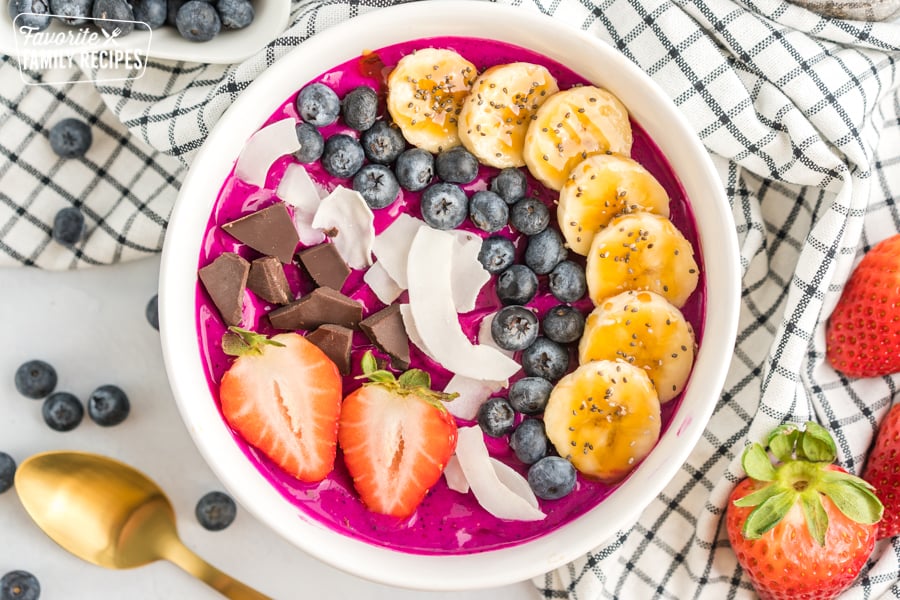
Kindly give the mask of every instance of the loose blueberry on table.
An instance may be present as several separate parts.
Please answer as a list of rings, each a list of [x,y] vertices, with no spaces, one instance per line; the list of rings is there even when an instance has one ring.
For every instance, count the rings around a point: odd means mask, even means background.
[[[8,490],[13,486],[15,473],[17,467],[13,458],[7,453],[0,451],[0,494]]]
[[[40,599],[41,589],[38,579],[32,574],[23,570],[15,570],[6,573],[0,579],[0,600],[36,600]]]
[[[224,529],[231,525],[236,517],[237,507],[235,502],[229,495],[219,491],[213,491],[207,493],[199,499],[195,507],[195,515],[201,526],[210,531],[219,531]]]
[[[99,425],[106,427],[118,425],[128,417],[130,410],[130,402],[125,392],[117,386],[108,384],[98,387],[89,397],[87,404],[88,414],[93,421]]]
[[[67,392],[54,392],[45,399],[42,406],[42,415],[45,422],[50,428],[60,432],[70,431],[80,424],[84,415],[84,408],[80,400],[72,394]]]
[[[14,379],[16,388],[20,394],[32,399],[41,399],[53,392],[57,384],[58,378],[56,371],[53,366],[42,360],[34,359],[21,364],[16,371]]]

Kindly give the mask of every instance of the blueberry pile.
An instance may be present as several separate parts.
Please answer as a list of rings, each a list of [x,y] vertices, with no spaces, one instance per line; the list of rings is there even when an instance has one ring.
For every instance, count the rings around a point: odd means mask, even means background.
[[[87,24],[94,24],[109,35],[118,30],[117,36],[129,35],[136,28],[131,21],[143,23],[152,30],[167,25],[175,27],[185,39],[201,42],[211,40],[223,30],[243,29],[251,24],[255,15],[252,0],[9,0],[8,9],[11,17],[18,26],[25,26],[37,31],[45,30],[54,19],[63,25],[79,28]]]

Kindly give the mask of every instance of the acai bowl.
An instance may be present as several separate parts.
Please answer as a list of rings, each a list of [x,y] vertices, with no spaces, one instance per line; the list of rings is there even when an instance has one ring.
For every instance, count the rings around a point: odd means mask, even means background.
[[[180,411],[200,451],[223,482],[247,510],[305,551],[336,567],[379,582],[418,589],[481,589],[529,578],[559,566],[605,541],[622,524],[638,515],[685,462],[717,402],[735,338],[739,286],[736,241],[727,201],[704,149],[664,94],[623,56],[587,35],[540,16],[485,3],[434,2],[386,8],[341,24],[309,40],[274,65],[241,94],[214,129],[193,163],[173,212],[163,256],[160,287],[162,331],[167,370]],[[434,325],[448,320],[444,280],[424,280],[450,268],[444,256],[481,255],[464,244],[500,236],[513,242],[515,264],[523,264],[531,238],[507,222],[498,227],[470,217],[468,209],[459,223],[451,200],[423,201],[426,190],[401,187],[387,205],[369,195],[369,219],[356,220],[359,210],[337,208],[322,221],[302,221],[301,213],[317,214],[303,202],[278,189],[288,173],[317,189],[316,208],[355,194],[352,175],[322,160],[297,159],[279,129],[290,131],[303,120],[297,98],[301,91],[318,82],[331,89],[341,101],[353,88],[368,86],[378,92],[378,121],[395,121],[386,106],[390,75],[403,58],[427,50],[451,51],[471,64],[473,85],[486,69],[520,62],[543,67],[556,81],[546,95],[599,88],[626,108],[628,157],[650,173],[669,200],[665,215],[688,245],[697,269],[687,298],[673,298],[697,349],[687,364],[686,378],[657,407],[658,437],[625,469],[587,463],[559,447],[572,443],[583,455],[594,455],[593,438],[564,437],[550,441],[548,454],[575,466],[574,488],[559,498],[509,501],[516,507],[509,515],[473,492],[483,484],[464,480],[477,467],[457,468],[452,478],[442,457],[442,471],[409,514],[391,516],[373,510],[372,490],[360,493],[343,452],[350,434],[337,447],[332,469],[298,480],[257,431],[235,417],[233,394],[222,383],[236,359],[222,351],[222,339],[232,326],[293,343],[321,329],[349,349],[349,363],[336,367],[342,388],[332,411],[333,420],[360,386],[363,358],[372,350],[379,369],[399,378],[406,369],[421,369],[437,393],[446,389],[463,395],[445,405],[455,416],[451,442],[442,449],[455,459],[460,447],[479,446],[509,469],[497,477],[527,496],[529,466],[509,446],[510,431],[502,430],[489,436],[472,408],[485,398],[507,398],[521,378],[545,376],[553,384],[549,406],[557,417],[570,409],[560,396],[571,374],[597,359],[583,340],[591,330],[604,331],[592,315],[606,304],[593,282],[581,297],[550,287],[551,272],[563,258],[580,268],[589,283],[619,266],[599,267],[571,248],[584,243],[576,230],[560,225],[558,199],[567,194],[570,210],[578,190],[565,191],[565,177],[538,167],[491,164],[490,150],[468,139],[479,156],[475,178],[462,184],[445,181],[435,173],[426,186],[449,182],[464,192],[471,211],[471,198],[478,192],[501,191],[500,172],[510,168],[524,174],[525,194],[548,207],[550,237],[563,242],[564,253],[551,266],[544,259],[554,251],[553,239],[526,263],[538,272],[536,293],[516,298],[517,284],[497,293],[501,273],[466,271],[461,280],[480,282],[467,305],[456,309],[453,330]],[[570,362],[560,368],[544,353],[530,352],[502,339],[499,345],[488,317],[495,319],[508,306],[522,306],[536,316],[526,323],[546,343],[545,316],[558,305],[570,306],[588,319],[577,339],[558,343]],[[380,262],[388,265],[401,245],[403,262],[410,257],[408,277],[395,298],[374,283],[385,279],[366,275]],[[409,357],[386,351],[387,342],[358,321],[378,317],[404,324]],[[405,131],[404,151],[421,146],[435,158],[461,144]],[[331,262],[312,264],[307,251],[368,238],[372,245],[346,244]],[[364,137],[341,119],[318,128],[323,138]],[[282,298],[260,297],[264,273],[283,273]],[[237,273],[245,286],[251,264],[256,292],[219,283],[221,273]],[[550,419],[537,408],[514,412],[514,422]],[[318,315],[313,305],[344,309],[339,317]],[[607,152],[585,151],[580,160],[606,161]],[[539,141],[530,141],[532,158],[542,158]],[[220,298],[223,285],[227,295],[237,293],[237,306]],[[323,283],[336,270],[343,273],[336,283]],[[454,354],[448,348],[477,351],[474,355]],[[643,221],[633,231],[639,238],[647,231]],[[569,431],[557,418],[553,430]]]

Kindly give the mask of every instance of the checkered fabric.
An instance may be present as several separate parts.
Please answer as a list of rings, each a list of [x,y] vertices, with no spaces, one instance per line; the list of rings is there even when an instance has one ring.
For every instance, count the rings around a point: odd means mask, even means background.
[[[758,440],[779,422],[816,420],[834,432],[842,465],[858,474],[877,425],[897,393],[900,376],[847,381],[824,362],[824,324],[854,263],[870,246],[900,230],[900,21],[875,23],[828,20],[781,0],[546,0],[498,0],[552,16],[604,39],[652,76],[686,116],[714,158],[730,201],[741,248],[743,291],[738,340],[726,384],[711,421],[686,464],[637,521],[582,558],[534,581],[539,596],[574,600],[668,598],[752,598],[752,590],[728,546],[722,518],[728,493],[742,476],[738,457],[747,440]],[[15,61],[5,56],[0,64],[0,99],[8,109],[0,120],[0,261],[59,269],[125,260],[160,250],[166,222],[185,165],[227,106],[266,67],[318,30],[391,1],[325,2],[304,0],[293,4],[293,27],[250,60],[230,67],[152,61],[143,79],[99,86],[22,87]],[[881,542],[848,598],[900,597],[900,540]],[[58,161],[47,148],[47,130],[57,119],[75,114],[95,125],[95,144],[84,161]],[[54,212],[64,205],[80,206],[89,220],[89,236],[74,252],[48,241]]]

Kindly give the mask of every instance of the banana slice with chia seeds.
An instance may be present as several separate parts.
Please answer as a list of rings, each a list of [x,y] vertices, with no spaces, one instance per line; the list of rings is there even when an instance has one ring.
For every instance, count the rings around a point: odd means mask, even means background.
[[[599,360],[622,360],[645,371],[655,387],[660,402],[665,403],[674,398],[683,390],[690,374],[694,358],[695,339],[692,327],[679,310],[660,295],[646,291],[627,291],[604,301],[589,314],[579,346],[579,360],[581,364]]]
[[[635,212],[615,217],[609,224],[594,235],[587,257],[585,272],[589,294],[595,305],[601,304],[605,299],[627,290],[649,290],[660,294],[677,307],[682,307],[698,285],[699,273],[692,245],[668,218],[648,212]]]
[[[633,135],[628,113],[624,105],[609,91],[593,86],[579,86],[555,93],[541,105],[530,124],[526,133],[523,151],[524,160],[531,174],[549,188],[560,191],[573,167],[579,162],[590,155],[609,151],[629,156],[633,141]]]
[[[544,421],[546,433],[559,454],[569,460],[583,475],[611,484],[620,481],[653,449],[660,436],[660,406],[655,389],[644,371],[625,362],[603,360],[584,364],[560,380],[553,389],[544,412]]]
[[[473,64],[452,50],[445,49],[425,48],[404,56],[388,76],[387,110],[409,143],[433,153],[459,145],[458,120],[462,105],[477,74],[477,69]]]
[[[642,211],[651,212],[665,217],[669,216],[669,196],[656,178],[639,163],[631,158],[616,153],[592,155],[578,163],[572,170],[560,192],[557,210],[558,223],[568,245],[573,252],[583,256],[587,255],[595,233],[607,225],[611,219],[621,214]]]
[[[463,145],[483,163],[497,168],[518,167],[525,165],[522,153],[526,132],[534,114],[545,101],[559,90],[556,80],[545,67],[527,62],[518,62],[489,67],[476,79],[463,103],[459,118],[459,136]]]

